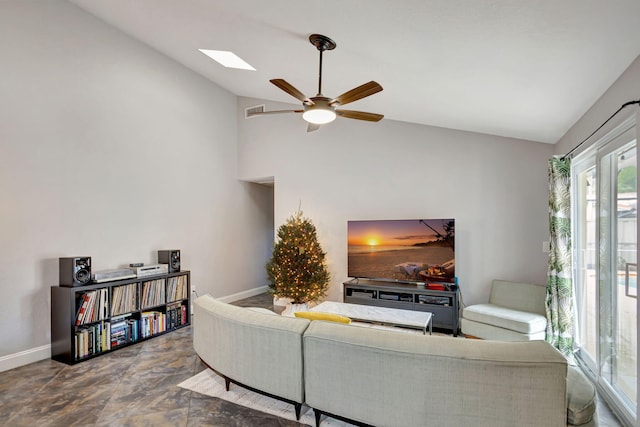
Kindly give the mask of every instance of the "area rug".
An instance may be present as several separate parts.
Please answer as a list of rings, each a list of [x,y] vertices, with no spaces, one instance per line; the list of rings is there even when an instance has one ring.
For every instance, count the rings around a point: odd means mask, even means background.
[[[198,374],[177,385],[179,387],[205,395],[218,398],[249,408],[290,420],[296,421],[294,408],[291,404],[253,392],[242,387],[232,384],[228,393],[225,388],[224,380],[209,369],[206,369]],[[303,405],[299,422],[311,426],[315,426],[315,418],[313,410],[307,406]],[[321,420],[321,427],[348,427],[353,425],[339,420],[323,416]]]

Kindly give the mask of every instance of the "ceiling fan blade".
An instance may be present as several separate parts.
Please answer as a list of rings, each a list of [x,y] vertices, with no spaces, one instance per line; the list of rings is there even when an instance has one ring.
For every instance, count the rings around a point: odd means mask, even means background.
[[[358,100],[374,94],[383,90],[381,85],[374,81],[369,82],[364,84],[340,95],[334,99],[330,101],[331,105],[337,104],[341,105],[345,105]]]
[[[278,114],[289,113],[301,113],[305,110],[271,110],[273,111],[252,112],[247,113],[247,117],[249,117],[261,115]]]
[[[314,103],[305,95],[293,86],[283,79],[273,79],[269,81],[279,88],[302,102],[306,104],[313,105]]]
[[[319,129],[320,129],[321,125],[320,124],[308,123],[307,130],[307,132],[311,132],[316,131]]]
[[[380,121],[384,116],[384,115],[373,113],[357,111],[349,110],[336,110],[336,115],[347,118],[376,122]]]

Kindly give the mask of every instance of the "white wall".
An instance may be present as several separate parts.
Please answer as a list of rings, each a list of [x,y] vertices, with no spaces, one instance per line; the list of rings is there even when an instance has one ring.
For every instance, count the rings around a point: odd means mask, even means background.
[[[371,123],[340,118],[316,132],[308,133],[301,117],[295,114],[242,118],[244,108],[265,102],[260,100],[239,98],[239,175],[244,179],[275,176],[275,221],[277,227],[296,211],[301,200],[304,213],[314,222],[332,274],[331,300],[341,300],[342,283],[346,278],[346,221],[359,219],[456,218],[456,270],[466,304],[487,301],[491,279],[498,278],[544,284],[546,280],[547,254],[543,253],[543,241],[548,240],[547,159],[555,152],[551,145],[387,120]],[[267,102],[267,110],[292,107]],[[385,113],[382,105],[378,112]]]
[[[272,191],[268,187],[237,181],[237,97],[64,1],[18,2],[0,2],[0,201],[0,365],[20,353],[21,361],[47,357],[50,340],[50,286],[58,283],[58,256],[92,255],[94,270],[116,268],[132,262],[156,263],[157,249],[181,248],[184,268],[192,270],[192,282],[201,293],[223,296],[250,291],[267,283],[263,266],[271,252],[266,236],[273,228]]]

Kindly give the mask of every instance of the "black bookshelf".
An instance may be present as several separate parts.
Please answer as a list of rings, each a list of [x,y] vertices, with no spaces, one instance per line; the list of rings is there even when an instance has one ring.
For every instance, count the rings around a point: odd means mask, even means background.
[[[172,273],[91,284],[77,287],[51,286],[51,358],[67,364],[75,364],[190,325],[191,311],[191,283],[189,270]]]

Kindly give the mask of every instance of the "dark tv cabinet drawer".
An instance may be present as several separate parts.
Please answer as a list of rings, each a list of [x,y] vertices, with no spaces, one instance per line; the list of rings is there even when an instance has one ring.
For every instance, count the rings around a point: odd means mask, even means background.
[[[429,312],[433,314],[433,327],[451,330],[454,336],[458,336],[459,328],[459,290],[457,285],[446,283],[446,290],[432,290],[409,283],[363,279],[354,279],[343,283],[343,301],[348,303],[393,308]]]

